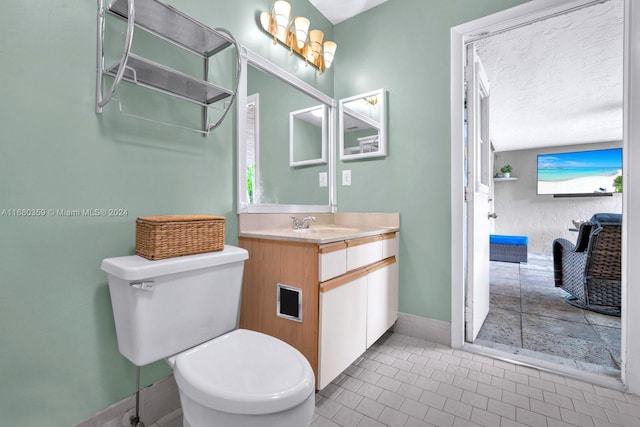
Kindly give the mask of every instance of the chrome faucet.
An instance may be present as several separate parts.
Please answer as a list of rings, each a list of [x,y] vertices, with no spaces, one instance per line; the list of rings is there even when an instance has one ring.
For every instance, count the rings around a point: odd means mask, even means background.
[[[308,216],[301,219],[297,217],[293,216],[289,217],[292,221],[292,227],[294,230],[303,229],[309,228],[309,222],[312,221],[316,221],[316,218],[312,216]]]

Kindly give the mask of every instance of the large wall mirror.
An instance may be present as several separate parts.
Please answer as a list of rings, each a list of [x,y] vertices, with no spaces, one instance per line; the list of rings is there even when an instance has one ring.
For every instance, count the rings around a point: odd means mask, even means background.
[[[238,118],[238,209],[239,213],[264,212],[331,212],[335,210],[335,153],[329,148],[335,146],[334,133],[335,101],[315,88],[247,49],[243,48],[241,53],[242,71],[237,100]],[[328,181],[320,186],[320,174],[328,176]]]
[[[340,160],[351,160],[374,157],[383,157],[387,155],[386,124],[386,92],[384,88],[374,91],[365,93],[339,100],[339,112],[340,122],[339,127],[340,149]]]

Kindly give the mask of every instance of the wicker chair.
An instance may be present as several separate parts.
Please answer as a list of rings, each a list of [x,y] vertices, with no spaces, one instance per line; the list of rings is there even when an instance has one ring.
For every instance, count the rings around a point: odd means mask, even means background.
[[[576,245],[561,237],[553,242],[554,273],[555,286],[564,289],[569,295],[564,299],[570,304],[585,309],[605,314],[620,316],[621,298],[621,226],[622,218],[620,214],[596,214],[588,222],[581,225],[578,234]]]

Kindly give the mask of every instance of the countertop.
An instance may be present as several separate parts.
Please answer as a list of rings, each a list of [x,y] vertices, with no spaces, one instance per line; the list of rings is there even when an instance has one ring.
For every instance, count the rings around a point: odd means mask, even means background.
[[[321,224],[315,225],[311,224],[309,228],[296,230],[289,228],[271,228],[247,231],[238,233],[240,237],[280,240],[322,244],[373,236],[393,232],[399,231],[399,227],[367,226],[348,225],[338,224]]]

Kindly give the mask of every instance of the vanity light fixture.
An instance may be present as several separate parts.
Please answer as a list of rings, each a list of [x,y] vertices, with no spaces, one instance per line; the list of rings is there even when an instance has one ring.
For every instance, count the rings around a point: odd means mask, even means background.
[[[309,62],[316,67],[321,73],[326,69],[330,67],[333,61],[337,47],[337,44],[331,41],[323,41],[324,35],[322,31],[318,30],[313,30],[309,31],[310,22],[307,18],[299,16],[290,19],[291,5],[286,1],[276,1],[273,6],[270,12],[262,12],[260,16],[260,22],[263,29],[273,37],[273,42],[275,45],[279,41],[290,49],[291,54],[295,53],[304,58],[306,66]]]

